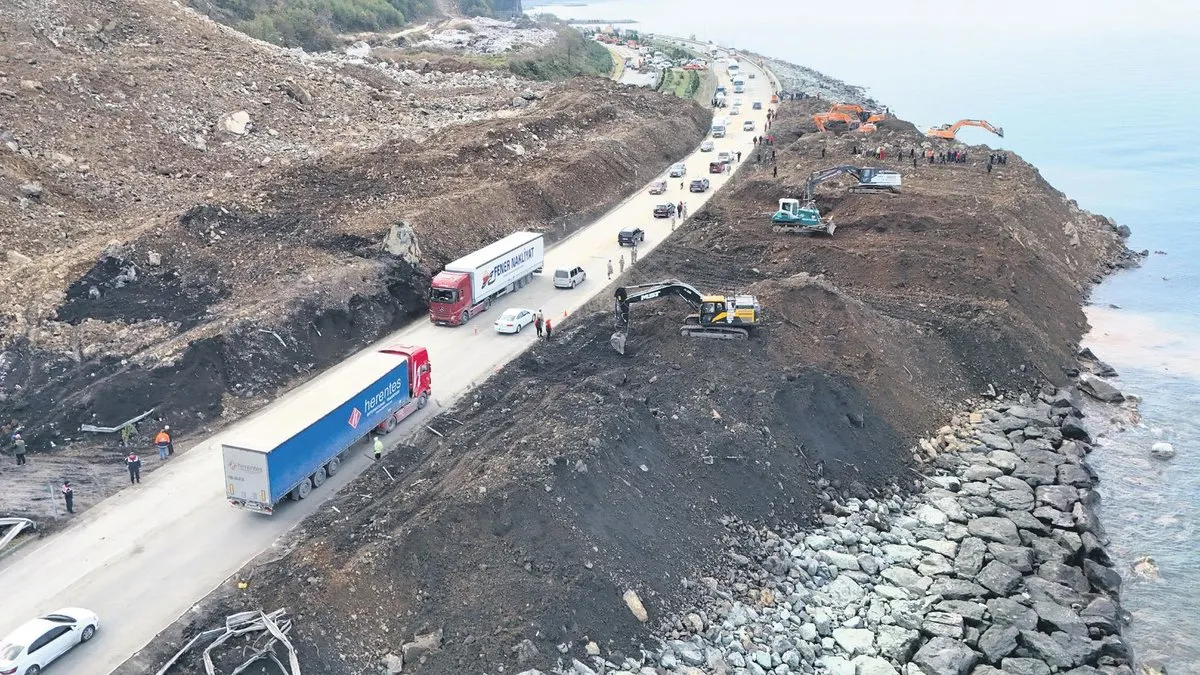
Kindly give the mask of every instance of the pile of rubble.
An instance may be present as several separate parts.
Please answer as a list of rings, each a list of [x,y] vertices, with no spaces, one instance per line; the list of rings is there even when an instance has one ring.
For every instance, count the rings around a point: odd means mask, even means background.
[[[729,564],[718,574],[685,583],[696,591],[694,605],[665,622],[662,649],[612,664],[597,656],[594,666],[577,661],[558,670],[583,675],[596,672],[773,675],[826,672],[832,675],[1089,675],[1129,675],[1132,658],[1120,632],[1130,616],[1118,605],[1121,580],[1105,550],[1106,539],[1095,512],[1094,474],[1086,461],[1090,441],[1070,393],[1051,389],[1035,401],[1001,402],[960,417],[913,449],[928,470],[917,495],[857,498],[823,480],[828,509],[818,529],[782,533],[730,521]]]
[[[457,52],[475,55],[495,55],[548,46],[556,40],[558,35],[554,29],[533,25],[526,26],[510,21],[504,21],[481,17],[467,19],[457,19],[428,30],[428,37],[412,45],[418,49],[449,49]]]

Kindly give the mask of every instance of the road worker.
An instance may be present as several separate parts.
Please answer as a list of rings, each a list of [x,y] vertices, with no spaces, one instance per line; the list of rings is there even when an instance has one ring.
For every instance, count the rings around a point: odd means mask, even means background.
[[[17,466],[26,464],[26,443],[18,432],[13,437],[14,448]]]
[[[130,451],[130,452],[125,459],[130,478],[131,484],[140,483],[140,475],[141,461],[139,457],[134,451]]]
[[[74,514],[73,505],[73,489],[69,480],[65,480],[61,485],[60,490],[64,497],[67,512],[70,514]]]
[[[374,459],[379,460],[381,459],[384,447],[380,436],[375,434],[373,441]]]
[[[162,430],[155,436],[154,443],[159,455],[160,460],[167,460],[172,448],[172,440],[169,431],[169,426],[164,426]]]

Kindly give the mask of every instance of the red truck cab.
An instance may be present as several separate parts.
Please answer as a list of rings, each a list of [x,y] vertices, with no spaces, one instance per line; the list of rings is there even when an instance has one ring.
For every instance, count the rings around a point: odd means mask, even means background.
[[[409,397],[407,402],[384,420],[375,428],[378,433],[389,433],[402,421],[417,411],[425,407],[431,396],[431,365],[426,347],[397,344],[378,350],[382,353],[405,357],[408,362]]]
[[[469,274],[459,272],[441,271],[432,280],[430,292],[430,320],[435,323],[456,326],[466,322],[469,318],[482,311],[482,306],[476,312],[471,305],[472,295],[472,280]]]

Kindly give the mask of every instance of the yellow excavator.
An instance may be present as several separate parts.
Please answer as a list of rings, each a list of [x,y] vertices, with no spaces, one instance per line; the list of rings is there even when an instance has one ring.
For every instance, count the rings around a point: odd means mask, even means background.
[[[927,137],[954,140],[958,131],[963,127],[969,126],[983,128],[995,134],[1000,137],[1004,137],[1004,131],[1002,127],[995,126],[984,120],[963,119],[951,124],[946,124],[930,129],[926,132]]]
[[[683,298],[696,313],[688,315],[680,329],[680,335],[722,339],[746,339],[749,335],[749,329],[759,324],[762,318],[762,309],[756,296],[745,294],[735,295],[703,294],[691,285],[674,279],[657,282],[624,286],[615,290],[615,331],[609,341],[614,350],[623,355],[629,332],[629,318],[630,304],[673,296]]]

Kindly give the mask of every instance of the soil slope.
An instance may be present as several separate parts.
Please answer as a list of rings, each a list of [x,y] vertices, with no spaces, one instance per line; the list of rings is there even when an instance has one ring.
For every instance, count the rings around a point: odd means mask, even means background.
[[[293,52],[256,42],[183,8],[156,2],[18,2],[0,8],[0,30],[7,36],[0,76],[1,124],[0,189],[8,198],[0,215],[0,237],[8,263],[0,267],[0,422],[23,427],[33,456],[54,448],[41,466],[49,473],[24,481],[41,486],[66,474],[94,494],[120,485],[120,450],[79,447],[78,424],[114,425],[154,407],[155,415],[140,431],[139,447],[165,421],[178,433],[205,431],[254,407],[284,384],[307,376],[424,312],[427,277],[447,261],[517,229],[543,230],[553,240],[601,213],[697,144],[709,121],[703,108],[598,79],[579,79],[550,87],[497,72],[414,72],[387,62]],[[1,506],[24,512],[38,495],[14,491]],[[394,229],[407,244],[385,248],[384,241]]]
[[[775,142],[761,157],[746,157],[733,184],[659,248],[628,271],[619,283],[681,278],[706,291],[742,290],[757,294],[766,309],[766,324],[746,342],[684,339],[676,328],[688,309],[679,299],[634,306],[630,354],[622,357],[609,350],[610,301],[602,299],[558,328],[554,342],[537,345],[436,424],[442,435],[384,458],[388,473],[373,471],[300,529],[289,556],[246,570],[251,589],[214,595],[197,625],[178,625],[166,636],[173,641],[213,621],[213,615],[250,608],[303,607],[307,614],[296,624],[307,673],[373,672],[419,634],[440,634],[440,652],[411,644],[403,672],[454,673],[545,667],[583,654],[590,640],[615,662],[621,654],[637,658],[647,632],[621,602],[625,590],[638,592],[654,626],[675,607],[684,588],[713,568],[727,521],[802,524],[821,510],[823,480],[845,497],[912,486],[911,443],[985,388],[1022,392],[1063,377],[1084,324],[1079,307],[1092,279],[1118,261],[1124,249],[1111,222],[1080,210],[1015,155],[987,174],[987,148],[968,148],[969,163],[928,166],[890,161],[904,172],[904,191],[897,195],[851,195],[831,182],[819,187],[821,208],[841,225],[832,239],[773,233],[769,221],[778,197],[797,195],[811,170],[863,159],[850,153],[864,136],[811,133],[808,109],[828,102],[785,103],[774,126]],[[871,145],[905,149],[925,141],[911,126],[892,122],[870,138]],[[132,665],[143,667],[162,657],[148,652]],[[780,174],[772,178],[772,149]]]

